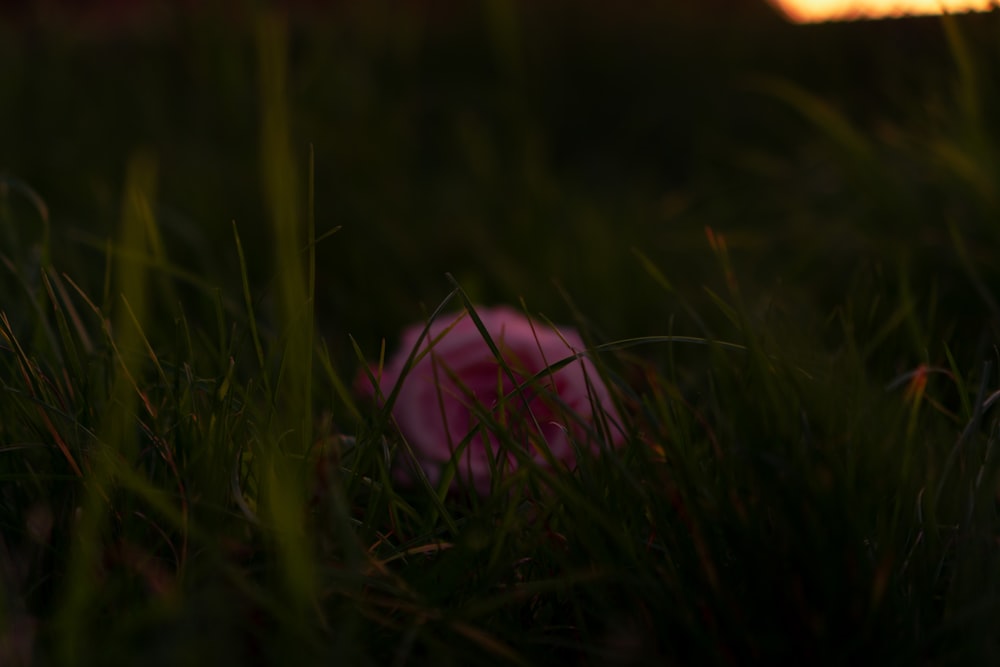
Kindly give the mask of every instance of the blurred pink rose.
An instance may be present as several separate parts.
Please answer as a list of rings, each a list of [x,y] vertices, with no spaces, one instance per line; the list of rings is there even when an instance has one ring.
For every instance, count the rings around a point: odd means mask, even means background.
[[[513,392],[515,385],[503,370],[470,315],[443,316],[434,322],[419,349],[422,354],[435,339],[432,350],[418,359],[405,378],[391,412],[432,484],[439,482],[443,467],[470,432],[476,430],[458,460],[458,477],[470,483],[481,495],[489,492],[491,476],[487,445],[496,457],[499,439],[487,426],[485,442],[476,411],[489,413],[491,419],[504,424],[519,446],[543,466],[542,441],[554,459],[572,468],[575,464],[574,444],[582,450],[596,451],[602,441],[618,446],[624,439],[623,424],[605,386],[592,362],[587,357],[575,360],[531,383],[532,376],[586,348],[576,331],[561,327],[558,332],[539,322],[530,322],[524,315],[509,307],[482,308],[475,310],[518,383],[523,386],[524,398]],[[399,350],[386,363],[380,378],[375,368],[373,372],[386,399],[400,380],[406,360],[416,345],[424,325],[418,324],[404,330]],[[368,377],[362,374],[357,385],[370,396],[377,394]],[[413,479],[405,469],[396,468],[397,480],[406,481]],[[504,470],[516,467],[516,458],[508,452]],[[604,414],[596,419],[595,409]]]

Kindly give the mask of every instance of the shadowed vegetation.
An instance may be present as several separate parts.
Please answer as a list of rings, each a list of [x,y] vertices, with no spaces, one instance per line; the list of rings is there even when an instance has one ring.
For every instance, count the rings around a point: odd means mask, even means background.
[[[474,5],[379,2],[263,10],[236,3],[182,11],[154,6],[123,21],[89,19],[84,31],[63,15],[23,11],[0,25],[0,502],[0,664],[507,664],[868,664],[995,664],[1000,657],[1000,482],[997,446],[1000,206],[1000,22],[997,15],[795,27],[753,3],[709,9],[495,1]],[[491,498],[394,484],[390,465],[408,449],[385,409],[353,393],[360,367],[378,361],[401,328],[441,310],[504,302],[581,331],[628,424],[628,443],[556,474],[528,466]]]

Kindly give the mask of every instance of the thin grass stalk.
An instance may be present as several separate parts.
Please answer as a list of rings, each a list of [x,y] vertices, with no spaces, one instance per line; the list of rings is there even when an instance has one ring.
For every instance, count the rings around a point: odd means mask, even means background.
[[[276,275],[275,308],[282,334],[278,375],[272,386],[275,393],[270,399],[278,411],[263,444],[261,467],[264,511],[276,536],[282,569],[290,594],[297,605],[310,606],[315,598],[316,571],[309,542],[301,526],[305,500],[302,481],[305,456],[311,445],[313,432],[312,381],[314,345],[313,283],[315,279],[315,260],[314,231],[308,230],[299,208],[299,182],[293,155],[287,87],[287,27],[277,15],[264,13],[257,20],[257,41],[262,117],[260,132],[261,176],[274,244]],[[302,247],[306,247],[307,261],[303,262]]]

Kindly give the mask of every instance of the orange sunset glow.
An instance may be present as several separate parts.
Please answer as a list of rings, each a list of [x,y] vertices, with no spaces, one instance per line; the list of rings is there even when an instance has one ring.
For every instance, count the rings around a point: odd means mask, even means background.
[[[926,15],[939,14],[945,11],[952,13],[961,13],[973,11],[983,12],[992,10],[998,6],[997,0],[771,0],[773,4],[780,8],[792,21],[804,23],[837,20],[847,20],[871,18],[888,18],[912,15]]]

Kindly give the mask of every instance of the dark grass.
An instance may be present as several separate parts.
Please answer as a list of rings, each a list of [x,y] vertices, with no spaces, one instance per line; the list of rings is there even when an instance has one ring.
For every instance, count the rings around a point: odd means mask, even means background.
[[[0,21],[0,236],[3,254],[0,430],[0,664],[170,663],[547,664],[994,664],[1000,656],[1000,479],[996,465],[998,132],[997,15],[832,26],[790,27],[756,4],[709,10],[488,3],[476,8],[365,5],[295,12],[168,11],[155,22],[82,31],[25,16]],[[351,393],[355,376],[403,326],[465,303],[523,303],[531,315],[579,325],[629,424],[628,445],[582,461],[573,475],[527,467],[491,498],[392,485],[387,460],[407,454],[385,411]]]

